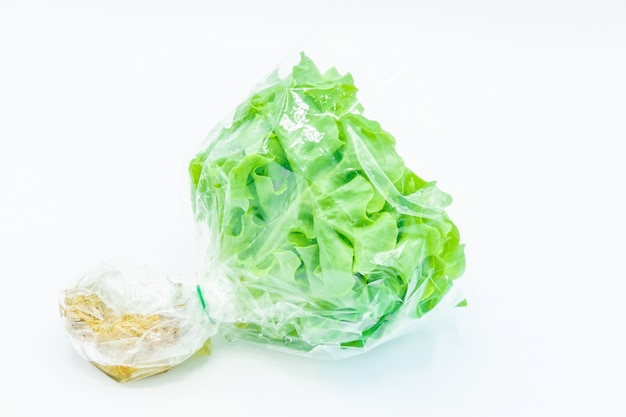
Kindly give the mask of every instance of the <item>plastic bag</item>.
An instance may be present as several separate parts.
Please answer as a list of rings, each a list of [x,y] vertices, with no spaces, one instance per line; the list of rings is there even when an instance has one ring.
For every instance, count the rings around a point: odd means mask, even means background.
[[[164,272],[143,266],[134,265],[122,260],[108,261],[85,273],[72,288],[62,291],[59,298],[60,308],[66,331],[75,349],[86,359],[118,382],[125,382],[164,372],[181,363],[198,351],[210,352],[210,337],[216,333],[216,325],[209,320],[203,308],[197,289],[172,282]]]
[[[83,275],[73,287],[62,292],[59,300],[65,328],[75,349],[86,359],[120,383],[167,371],[197,352],[209,350],[209,338],[219,330],[228,340],[240,340],[311,357],[336,359],[362,353],[414,327],[435,310],[465,303],[452,282],[464,272],[465,258],[458,230],[444,211],[452,198],[408,169],[395,149],[395,139],[376,122],[365,117],[353,78],[332,68],[323,74],[305,54],[284,78],[276,71],[235,110],[231,120],[217,127],[209,136],[205,147],[190,163],[193,210],[199,237],[199,274],[196,287],[173,283],[164,272],[119,261],[106,263]]]
[[[206,146],[190,163],[194,215],[199,233],[200,282],[213,318],[220,323],[220,330],[229,340],[242,340],[309,356],[334,359],[360,353],[394,337],[433,309],[464,302],[451,283],[464,271],[465,259],[457,228],[444,211],[451,197],[409,170],[395,150],[395,139],[376,122],[365,117],[351,74],[340,74],[334,67],[322,74],[304,53],[289,75],[281,79],[276,71],[233,113],[232,121],[216,128],[209,136]]]

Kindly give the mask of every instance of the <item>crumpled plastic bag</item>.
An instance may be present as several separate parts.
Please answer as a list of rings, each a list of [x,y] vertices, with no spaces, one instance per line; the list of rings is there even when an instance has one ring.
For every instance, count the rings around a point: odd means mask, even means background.
[[[464,249],[457,228],[444,211],[452,199],[435,185],[410,171],[395,150],[395,139],[376,122],[364,116],[352,75],[339,73],[334,67],[323,74],[304,53],[289,75],[281,79],[276,71],[236,109],[231,121],[217,127],[209,136],[206,146],[190,163],[193,207],[199,238],[200,284],[207,300],[208,310],[228,340],[242,340],[313,357],[336,359],[360,353],[394,337],[437,308],[465,303],[452,282],[463,273],[465,265]]]
[[[66,331],[73,346],[80,355],[118,382],[125,382],[164,372],[181,363],[197,352],[210,352],[210,337],[216,333],[217,327],[209,319],[203,307],[201,295],[196,288],[172,282],[164,272],[145,266],[135,265],[123,260],[106,261],[82,275],[73,286],[62,291],[59,298],[60,310]]]

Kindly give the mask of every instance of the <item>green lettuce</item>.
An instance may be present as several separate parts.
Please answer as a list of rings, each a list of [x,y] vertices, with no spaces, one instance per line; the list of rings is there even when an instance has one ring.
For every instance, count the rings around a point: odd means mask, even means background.
[[[253,341],[305,352],[320,348],[332,351],[358,350],[387,339],[386,335],[434,309],[451,290],[453,280],[461,275],[466,264],[458,230],[444,211],[452,198],[409,170],[395,150],[395,139],[376,122],[364,117],[352,76],[331,69],[322,74],[311,60],[303,54],[290,75],[282,79],[275,73],[235,110],[230,126],[215,129],[206,148],[190,162],[194,217],[204,231],[202,276],[208,292],[226,294],[222,307],[218,308],[223,333],[230,339]]]

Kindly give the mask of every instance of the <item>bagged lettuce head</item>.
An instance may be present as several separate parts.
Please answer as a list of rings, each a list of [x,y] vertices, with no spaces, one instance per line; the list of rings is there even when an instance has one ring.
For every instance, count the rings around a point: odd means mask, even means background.
[[[200,283],[212,317],[219,321],[221,331],[229,340],[243,340],[318,357],[339,358],[362,352],[396,335],[436,307],[461,302],[451,283],[464,272],[464,254],[457,229],[445,213],[450,197],[409,170],[395,150],[395,139],[374,121],[364,117],[352,76],[331,69],[323,74],[304,53],[289,75],[282,79],[275,73],[235,110],[231,123],[212,132],[205,149],[190,162],[194,216],[200,233]]]

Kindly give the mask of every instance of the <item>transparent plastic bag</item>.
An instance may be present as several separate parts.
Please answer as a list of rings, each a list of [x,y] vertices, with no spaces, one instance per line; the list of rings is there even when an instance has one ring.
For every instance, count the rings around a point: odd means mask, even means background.
[[[309,356],[335,359],[360,353],[394,337],[434,309],[464,302],[451,283],[464,271],[465,259],[457,228],[444,211],[451,201],[449,196],[408,169],[395,149],[395,139],[376,122],[365,117],[352,75],[339,73],[334,67],[322,74],[310,58],[303,54],[287,76],[281,78],[277,70],[236,109],[231,120],[217,127],[209,136],[204,148],[190,163],[194,215],[199,235],[199,280],[214,319],[219,322],[221,331],[229,340],[242,340]]]
[[[181,363],[198,351],[210,352],[210,337],[216,333],[217,326],[210,321],[203,308],[201,296],[196,288],[172,282],[164,272],[144,266],[135,265],[123,260],[107,261],[82,275],[73,287],[62,291],[59,298],[60,309],[66,331],[74,348],[79,354],[118,382],[125,382],[164,372]]]
[[[452,198],[411,171],[397,152],[395,140],[380,124],[366,117],[352,75],[332,69],[322,73],[304,53],[284,77],[276,70],[221,124],[212,131],[200,153],[190,163],[193,209],[198,236],[199,272],[196,285],[176,284],[164,272],[122,261],[107,262],[86,273],[70,288],[61,293],[59,301],[65,328],[75,349],[86,359],[120,383],[167,371],[197,352],[209,349],[209,338],[219,330],[228,340],[240,340],[310,357],[337,359],[361,353],[412,329],[435,310],[465,303],[453,283],[464,271],[465,257],[458,230],[445,211]]]

